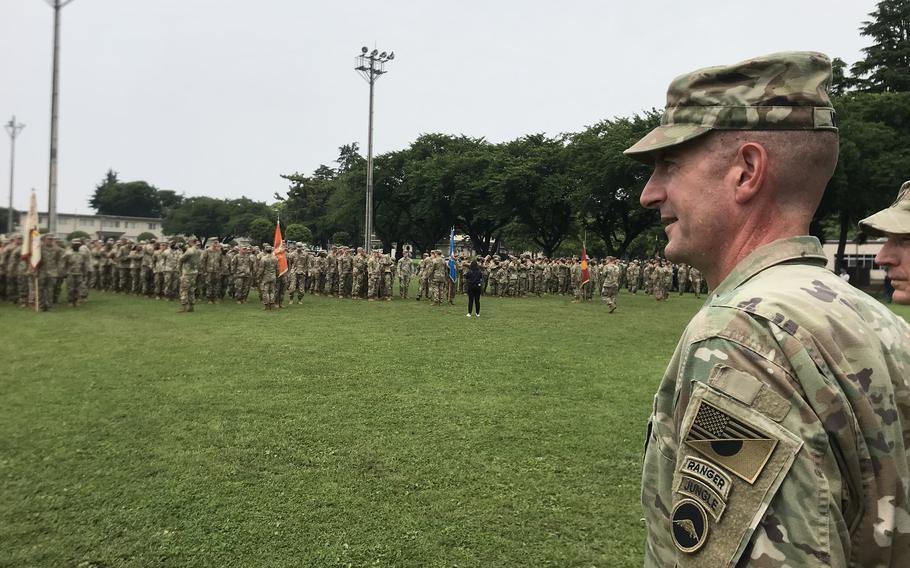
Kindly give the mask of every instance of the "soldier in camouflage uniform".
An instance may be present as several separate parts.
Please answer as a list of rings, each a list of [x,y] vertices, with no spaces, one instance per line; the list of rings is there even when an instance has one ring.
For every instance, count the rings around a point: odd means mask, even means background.
[[[603,267],[601,295],[603,301],[607,303],[609,308],[609,314],[616,310],[616,298],[618,294],[620,286],[620,267],[615,258],[609,257]]]
[[[157,248],[155,239],[151,239],[146,243],[142,244],[141,250],[142,256],[140,266],[140,273],[139,277],[140,283],[140,289],[139,293],[149,297],[152,293],[154,282],[153,271],[154,257],[154,253]]]
[[[139,295],[141,290],[141,282],[140,278],[143,259],[143,254],[144,244],[135,244],[130,247],[130,251],[128,255],[129,263],[129,274],[130,288],[126,291],[135,295]]]
[[[259,293],[261,301],[264,310],[273,310],[276,304],[276,292],[277,282],[279,275],[279,260],[273,253],[273,246],[266,243],[263,247],[263,253],[260,258],[259,275]]]
[[[825,269],[827,259],[818,240],[808,235],[810,221],[836,165],[838,142],[833,110],[826,91],[831,79],[831,60],[819,53],[789,52],[757,58],[730,66],[702,69],[672,81],[662,123],[625,153],[655,167],[640,197],[643,206],[659,210],[668,236],[666,258],[699,267],[714,293],[685,330],[655,397],[644,461],[642,495],[647,535],[646,566],[750,566],[771,568],[818,566],[899,567],[910,563],[910,327],[888,309]]]
[[[689,281],[694,293],[696,298],[699,300],[703,281],[701,272],[697,268],[690,266],[688,272],[689,277]]]
[[[180,274],[179,289],[179,294],[181,305],[180,312],[193,312],[196,299],[196,287],[201,261],[202,253],[197,246],[198,240],[194,237],[187,238],[187,248],[178,258],[177,270]]]
[[[866,234],[887,237],[887,241],[876,255],[875,262],[881,266],[886,267],[893,287],[892,300],[900,304],[910,304],[910,180],[903,183],[893,204],[889,207],[860,221],[860,225]]]
[[[28,261],[23,259],[21,252],[22,242],[22,237],[18,236],[14,239],[14,249],[9,256],[7,268],[8,275],[14,278],[16,283],[14,288],[15,292],[15,296],[12,300],[17,303],[22,308],[26,308],[28,304],[29,281],[31,278],[29,272],[29,266]]]
[[[220,242],[214,238],[212,243],[202,254],[201,271],[205,273],[205,278],[206,296],[209,304],[213,304],[220,300],[222,254]]]
[[[252,277],[253,267],[252,257],[249,253],[249,249],[245,246],[241,246],[237,254],[231,259],[231,269],[234,280],[234,299],[238,304],[242,304],[246,303],[250,289],[250,282]]]
[[[353,286],[353,257],[351,248],[343,247],[341,255],[338,261],[339,269],[339,283],[338,298],[347,298],[351,297]]]
[[[394,263],[388,254],[381,254],[379,259],[380,265],[380,297],[390,302],[392,298],[393,274]]]
[[[178,266],[182,251],[178,248],[178,243],[174,240],[169,246],[163,254],[163,295],[170,301],[179,297],[179,284],[180,274]]]
[[[36,269],[29,274],[35,274],[28,279],[29,290],[28,295],[28,302],[31,306],[37,303],[39,311],[46,311],[51,307],[54,283],[50,273],[57,274],[57,253],[52,249],[54,240],[52,236],[45,234],[40,237],[41,260]]]
[[[79,292],[82,286],[82,281],[85,277],[88,271],[89,258],[78,251],[82,245],[81,239],[75,238],[71,241],[71,248],[67,249],[62,257],[62,272],[66,274],[67,294],[68,304],[75,308],[80,302]]]
[[[303,296],[303,288],[305,277],[303,273],[305,262],[303,255],[303,243],[296,243],[295,247],[290,249],[287,255],[288,269],[288,284],[289,302],[292,306],[295,302],[295,296],[302,304]]]
[[[409,250],[404,250],[402,258],[400,258],[397,264],[399,281],[399,294],[401,299],[407,299],[408,295],[412,271],[411,259]]]
[[[423,253],[422,258],[418,266],[418,291],[416,299],[418,301],[423,297],[430,299],[430,293],[429,278],[430,274],[429,269],[431,262],[430,255],[427,253]]]
[[[488,278],[488,283],[490,295],[495,297],[499,295],[500,288],[499,279],[499,271],[500,259],[499,255],[493,255],[491,261],[487,264]]]
[[[446,261],[440,250],[433,250],[432,253],[430,268],[431,272],[430,278],[431,294],[433,305],[441,305],[447,293],[449,279]]]
[[[365,284],[364,280],[367,273],[367,258],[363,248],[358,247],[355,255],[352,261],[352,298],[357,299],[361,299],[364,295],[365,291]]]
[[[8,250],[8,241],[4,235],[0,235],[0,301],[6,301],[6,286],[7,282],[6,275],[6,266]]]
[[[640,284],[641,267],[639,261],[636,259],[629,264],[627,270],[627,282],[629,291],[633,294],[637,294]]]
[[[677,276],[678,292],[681,297],[684,294],[687,286],[689,278],[688,279],[689,267],[684,263],[680,263],[677,267]]]
[[[157,300],[161,300],[163,288],[163,274],[164,260],[162,256],[167,249],[166,247],[166,243],[160,242],[155,245],[155,249],[153,253],[152,268],[152,288],[153,294]]]
[[[367,291],[368,301],[373,301],[380,295],[381,277],[381,266],[380,259],[381,251],[377,250],[374,250],[367,262],[368,292]]]
[[[51,304],[55,304],[59,303],[59,299],[62,288],[62,283],[65,279],[65,275],[62,271],[62,257],[65,252],[63,248],[59,246],[59,240],[55,238],[49,238],[47,244],[47,249],[42,252],[42,263],[47,262],[48,266],[46,267],[47,279],[47,294]]]

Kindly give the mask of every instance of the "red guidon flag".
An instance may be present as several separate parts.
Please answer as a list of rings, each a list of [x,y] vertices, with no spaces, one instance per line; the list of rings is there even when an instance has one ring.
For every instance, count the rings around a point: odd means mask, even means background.
[[[26,219],[22,226],[22,241],[21,256],[23,260],[27,260],[31,269],[34,270],[39,264],[41,260],[40,234],[38,224],[39,220],[37,208],[37,197],[33,190],[30,199],[30,205],[28,214]]]
[[[279,262],[279,276],[285,274],[288,270],[288,263],[285,249],[280,227],[280,221],[276,222],[276,226],[274,238],[274,253]]]
[[[586,253],[585,246],[583,245],[582,255],[581,260],[581,285],[583,286],[589,282],[589,278],[588,259]]]

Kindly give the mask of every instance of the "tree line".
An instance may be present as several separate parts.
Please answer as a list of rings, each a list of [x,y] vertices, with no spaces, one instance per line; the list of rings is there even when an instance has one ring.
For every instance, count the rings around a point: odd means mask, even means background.
[[[582,238],[595,255],[646,256],[662,250],[665,238],[656,212],[642,209],[638,201],[651,169],[622,155],[622,151],[658,124],[661,112],[651,109],[635,115],[604,120],[579,132],[554,136],[531,134],[496,144],[481,138],[438,133],[421,135],[406,148],[378,155],[374,160],[374,231],[386,251],[395,243],[411,243],[419,250],[428,250],[447,237],[451,226],[468,237],[477,254],[491,254],[501,250],[539,250],[548,255],[578,252]],[[861,60],[850,66],[836,57],[831,88],[841,139],[840,161],[811,227],[819,238],[839,238],[839,259],[848,240],[857,238],[856,221],[889,203],[901,183],[910,174],[910,0],[882,0],[859,30],[872,41]],[[90,203],[101,213],[163,216],[165,232],[229,239],[242,235],[258,242],[270,241],[279,215],[288,239],[320,245],[362,243],[367,163],[355,142],[339,148],[337,160],[308,174],[298,172],[282,175],[289,189],[269,204],[248,199],[187,198],[138,182],[121,183],[110,171]]]

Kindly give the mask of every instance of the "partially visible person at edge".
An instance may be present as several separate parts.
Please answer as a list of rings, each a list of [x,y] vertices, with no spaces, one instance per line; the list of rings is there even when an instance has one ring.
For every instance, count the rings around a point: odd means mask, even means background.
[[[860,225],[864,232],[872,236],[883,236],[887,238],[886,242],[875,258],[875,263],[886,267],[892,290],[890,298],[900,304],[910,304],[910,181],[906,181],[902,185],[894,202],[891,206],[860,221]]]
[[[483,275],[476,260],[473,260],[465,277],[466,285],[466,289],[468,297],[468,308],[467,317],[472,317],[472,314],[476,314],[476,318],[480,316],[480,300],[483,284]]]
[[[654,399],[643,466],[642,497],[647,532],[645,565],[664,567],[910,567],[910,328],[886,307],[825,269],[827,259],[818,240],[808,235],[809,224],[837,162],[838,136],[827,88],[832,77],[829,57],[815,52],[788,52],[759,57],[732,65],[702,69],[676,78],[670,85],[661,124],[625,152],[655,168],[639,199],[644,207],[658,210],[667,235],[666,258],[701,269],[712,293],[685,329]]]

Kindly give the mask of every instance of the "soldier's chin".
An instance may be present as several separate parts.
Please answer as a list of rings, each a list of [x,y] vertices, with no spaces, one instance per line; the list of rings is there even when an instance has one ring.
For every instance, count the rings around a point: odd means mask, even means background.
[[[670,241],[664,249],[664,257],[672,262],[677,263],[686,262],[686,258],[682,251],[678,250],[678,247],[674,247],[673,241]]]
[[[910,304],[910,287],[907,286],[908,282],[903,280],[898,286],[894,286],[894,290],[892,296],[892,301],[899,304]]]

